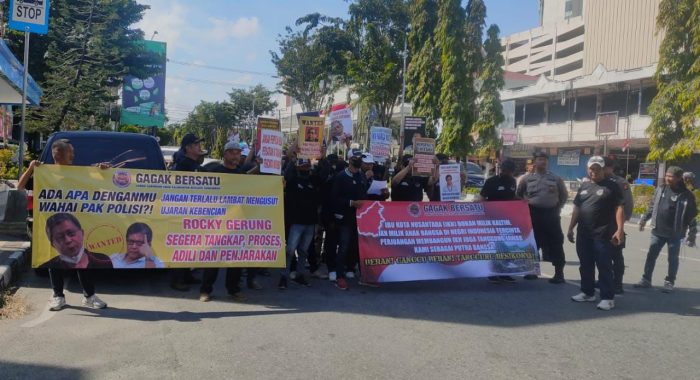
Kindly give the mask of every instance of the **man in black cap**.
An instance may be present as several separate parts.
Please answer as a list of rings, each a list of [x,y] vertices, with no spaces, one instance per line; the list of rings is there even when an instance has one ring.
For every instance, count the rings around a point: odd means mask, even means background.
[[[187,133],[182,139],[180,149],[173,156],[174,165],[172,170],[179,171],[186,171],[191,172],[204,171],[200,165],[199,161],[203,151],[201,145],[202,139],[191,133]],[[202,282],[192,276],[190,269],[182,268],[171,269],[171,288],[180,291],[189,291],[189,284],[194,284]]]
[[[514,177],[515,165],[513,161],[507,159],[500,164],[501,171],[499,175],[489,177],[484,184],[480,193],[480,195],[484,201],[509,201],[517,199],[515,194],[517,185]],[[508,283],[512,283],[516,281],[510,276],[491,276],[487,279],[492,283],[498,284],[503,282]]]
[[[552,262],[555,270],[555,275],[549,282],[555,284],[565,283],[563,270],[565,265],[565,256],[563,248],[564,238],[561,226],[560,217],[561,208],[565,205],[568,197],[568,192],[562,179],[548,170],[548,155],[541,151],[534,155],[534,172],[524,175],[518,185],[516,192],[517,196],[528,201],[537,246],[542,250],[543,260]],[[525,279],[535,279],[536,275],[526,275]]]

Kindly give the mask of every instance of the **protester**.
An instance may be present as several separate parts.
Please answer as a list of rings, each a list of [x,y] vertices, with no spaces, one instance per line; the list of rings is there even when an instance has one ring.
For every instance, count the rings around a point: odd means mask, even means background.
[[[408,201],[419,202],[423,200],[423,192],[427,190],[428,183],[426,178],[422,177],[415,177],[412,175],[412,171],[415,161],[411,155],[404,155],[402,158],[401,165],[402,169],[395,174],[391,183],[391,201]]]
[[[555,270],[555,276],[548,281],[553,284],[561,284],[565,282],[563,270],[565,265],[565,256],[563,248],[563,234],[560,221],[560,212],[568,197],[568,192],[562,179],[548,170],[548,155],[543,152],[539,152],[534,155],[534,171],[523,176],[517,187],[516,196],[528,201],[537,247],[543,251],[543,261],[551,261]],[[536,279],[537,275],[526,275],[525,279]]]
[[[222,163],[211,168],[210,172],[218,173],[237,174],[242,174],[241,160],[240,156],[242,150],[238,142],[230,141],[224,147],[224,151]],[[231,267],[226,269],[226,277],[225,282],[228,293],[236,302],[245,302],[248,298],[241,292],[240,285],[240,281],[242,274],[242,268],[235,268]],[[199,301],[206,302],[211,300],[214,285],[218,276],[219,268],[204,268],[202,282],[200,289]]]
[[[373,155],[370,153],[362,153],[362,165],[361,170],[365,176],[368,188],[369,189],[374,181],[381,181],[385,180],[385,174],[386,168],[383,166],[375,163]],[[389,189],[386,187],[381,190],[379,194],[367,194],[367,200],[384,201],[390,197]]]
[[[640,231],[644,230],[647,221],[652,220],[651,243],[647,255],[642,279],[634,287],[639,288],[652,288],[652,276],[656,261],[663,246],[668,245],[668,273],[664,283],[663,292],[669,293],[673,291],[679,264],[679,257],[681,241],[688,231],[687,240],[690,245],[695,245],[696,230],[694,221],[697,214],[697,207],[694,196],[685,186],[682,179],[683,170],[676,166],[671,166],[666,171],[663,184],[657,187],[647,210],[639,222]]]
[[[205,170],[199,165],[199,160],[202,155],[203,150],[201,146],[202,139],[191,133],[189,133],[182,137],[180,149],[173,155],[174,165],[173,170],[178,171],[197,172]],[[171,288],[180,291],[189,291],[189,284],[196,284],[202,282],[193,277],[190,269],[186,268],[178,268],[176,269],[171,269],[171,275],[170,284]]]
[[[624,203],[624,207],[625,221],[629,221],[633,213],[634,204],[633,195],[629,183],[623,178],[614,174],[615,163],[613,159],[605,157],[604,175],[618,185],[623,195]],[[614,283],[614,290],[615,294],[624,294],[623,283],[623,278],[625,270],[623,251],[625,247],[625,241],[620,244],[612,247],[611,255]]]
[[[331,281],[335,278],[335,285],[342,290],[348,290],[345,270],[347,254],[355,249],[358,243],[357,223],[355,210],[363,205],[367,189],[365,177],[361,172],[362,158],[358,156],[352,156],[349,161],[350,165],[335,177],[331,192],[331,197],[333,204],[333,213],[335,220],[338,242],[338,249],[336,257],[327,257],[330,272],[329,277]]]
[[[84,297],[81,303],[85,306],[97,309],[107,308],[107,304],[96,296],[94,282],[91,270],[81,269],[83,270],[76,270],[77,277],[83,289],[83,293]],[[64,277],[68,272],[62,269],[48,267],[48,271],[53,292],[53,296],[49,301],[49,310],[54,311],[58,311],[62,309],[66,306],[65,296],[63,291],[64,287]],[[59,139],[54,142],[51,147],[51,153],[55,165],[72,165],[74,157],[74,149],[71,143],[65,139]],[[43,163],[34,159],[18,181],[17,190],[33,189],[33,174],[36,167]],[[78,221],[73,217],[76,223],[72,223],[76,228],[72,229],[70,234],[65,230],[65,237],[71,238],[72,234],[76,245],[79,239],[81,248],[77,251],[82,251],[82,237],[83,233]],[[53,247],[54,242],[52,238],[54,235],[52,230],[46,230]],[[96,165],[103,170],[111,166],[106,163],[100,163]],[[111,260],[109,264],[105,262],[103,267],[111,267]],[[100,261],[104,261],[101,257]]]
[[[449,164],[449,157],[442,153],[437,153],[434,158],[433,161],[436,166],[434,173],[429,179],[427,185],[430,190],[428,193],[430,201],[441,201],[441,193],[439,177],[439,165]]]
[[[515,169],[514,161],[506,160],[501,163],[501,171],[499,175],[489,177],[485,182],[480,193],[481,198],[485,201],[509,201],[517,199],[515,194],[516,188],[516,181],[513,176]],[[495,284],[506,283],[513,283],[516,281],[510,276],[489,276],[488,281]]]
[[[683,180],[684,184],[688,190],[692,192],[696,190],[696,188],[694,183],[695,179],[695,174],[692,172],[684,172],[683,175]]]
[[[329,257],[335,259],[337,252],[337,228],[333,211],[331,193],[334,180],[338,173],[342,172],[345,168],[347,164],[343,161],[335,154],[330,154],[325,158],[321,159],[317,168],[319,180],[321,181],[320,195],[321,205],[320,209],[321,221],[324,232],[322,255],[327,264],[329,273],[334,272],[330,268],[335,265],[329,259]],[[319,278],[328,278],[328,276],[320,272],[318,267],[312,269],[312,276]]]
[[[569,241],[576,244],[576,248],[580,263],[579,269],[581,278],[581,292],[571,298],[576,302],[592,302],[596,301],[595,292],[595,270],[597,266],[599,272],[600,300],[596,308],[603,310],[610,310],[615,307],[612,263],[613,247],[621,245],[624,241],[624,199],[620,186],[604,175],[605,160],[599,156],[594,156],[589,159],[587,165],[590,181],[581,185],[574,200],[574,209],[567,235]],[[577,239],[575,239],[574,229],[577,225]]]
[[[144,268],[164,268],[164,263],[153,253],[152,247],[153,233],[151,227],[144,223],[133,223],[127,228],[126,237],[127,252],[114,254],[109,256],[115,269]]]
[[[291,270],[292,259],[297,255],[296,276],[292,279],[300,285],[311,286],[306,277],[306,266],[308,251],[315,234],[315,228],[318,221],[318,216],[320,181],[316,173],[311,173],[311,162],[307,159],[298,159],[294,170],[289,169],[285,176],[286,180],[285,189],[285,206],[288,210],[290,228],[287,236],[286,255],[286,268],[280,276],[278,287],[282,289],[286,289]]]

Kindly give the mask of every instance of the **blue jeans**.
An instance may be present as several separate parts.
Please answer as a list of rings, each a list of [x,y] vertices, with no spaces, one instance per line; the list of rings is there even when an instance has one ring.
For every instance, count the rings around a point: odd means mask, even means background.
[[[651,242],[646,259],[643,278],[651,282],[652,276],[656,261],[664,245],[668,244],[668,274],[665,280],[674,283],[675,281],[679,266],[679,257],[681,242],[681,238],[669,238],[658,236],[652,233],[651,236]]]
[[[608,240],[604,239],[586,237],[579,235],[576,244],[576,248],[580,263],[579,269],[581,277],[581,291],[589,296],[595,295],[595,271],[597,266],[599,274],[599,282],[601,299],[606,300],[610,300],[614,299],[612,260],[613,246]]]
[[[297,272],[303,275],[306,271],[306,263],[308,259],[308,249],[312,241],[315,234],[315,224],[308,225],[294,224],[290,228],[286,248],[286,268],[284,272],[285,276],[289,278],[291,265],[296,250],[297,257]]]

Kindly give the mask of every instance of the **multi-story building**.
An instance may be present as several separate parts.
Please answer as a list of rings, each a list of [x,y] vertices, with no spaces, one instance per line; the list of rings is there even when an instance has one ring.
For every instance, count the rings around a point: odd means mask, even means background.
[[[663,36],[663,31],[657,31],[656,22],[660,0],[540,0],[541,25],[536,28],[504,37],[502,41],[504,48],[505,70],[538,78],[533,84],[518,88],[504,89],[501,93],[508,122],[503,133],[513,144],[504,148],[504,155],[519,159],[521,166],[536,148],[549,151],[551,170],[568,179],[580,178],[585,175],[585,163],[592,154],[616,155],[622,170],[636,177],[648,151],[648,138],[645,132],[651,121],[647,109],[656,94],[654,75],[659,56],[658,52]]]

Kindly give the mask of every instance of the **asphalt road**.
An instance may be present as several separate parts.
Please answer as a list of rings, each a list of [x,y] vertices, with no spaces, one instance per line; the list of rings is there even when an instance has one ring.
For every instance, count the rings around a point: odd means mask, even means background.
[[[513,285],[492,285],[481,279],[390,284],[377,289],[359,287],[353,281],[347,293],[333,288],[328,281],[315,280],[311,289],[292,286],[285,292],[276,290],[276,277],[262,279],[266,290],[246,292],[250,299],[245,305],[229,301],[221,283],[217,284],[214,302],[199,303],[196,290],[184,294],[169,290],[165,273],[132,272],[106,276],[97,281],[98,293],[111,307],[97,311],[74,306],[57,313],[45,311],[50,292],[47,278],[25,275],[19,292],[34,309],[22,319],[0,321],[0,379],[33,378],[165,379],[169,378],[324,379],[464,378],[475,379],[693,379],[700,371],[700,249],[683,248],[676,292],[666,295],[657,289],[638,290],[631,287],[641,276],[649,235],[628,227],[626,293],[617,299],[617,309],[607,312],[597,310],[594,303],[576,304],[569,297],[578,292],[578,263],[573,245],[566,243],[568,284],[552,285],[543,280],[519,281]],[[667,268],[666,256],[660,256],[653,283],[661,286]],[[80,291],[75,280],[68,285],[67,302],[79,306]],[[550,264],[544,264],[544,273],[553,273]]]

